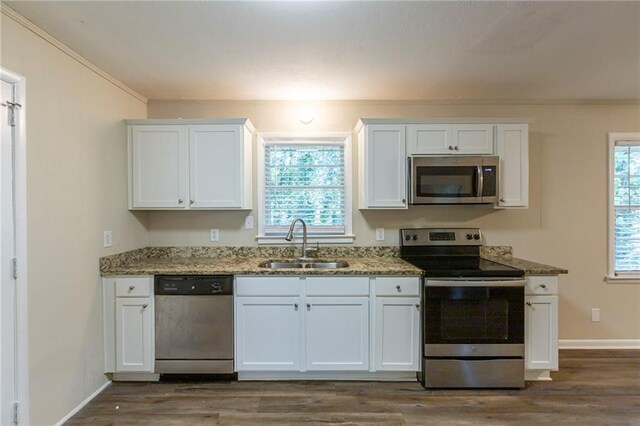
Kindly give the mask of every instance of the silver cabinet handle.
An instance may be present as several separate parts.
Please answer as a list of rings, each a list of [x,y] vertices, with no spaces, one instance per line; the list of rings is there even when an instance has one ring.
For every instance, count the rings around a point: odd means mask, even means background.
[[[147,304],[143,304],[142,307],[143,311],[144,310],[149,306]]]
[[[540,287],[544,289],[545,289],[548,287],[544,284],[539,284],[539,288]]]
[[[190,200],[190,205],[193,205],[194,204],[194,200]]]
[[[528,306],[532,306],[531,302],[526,302],[527,307]]]
[[[308,311],[309,310],[311,309],[311,304],[307,303],[306,306]]]
[[[406,199],[403,198],[402,201],[403,205],[404,204],[406,203]]]
[[[418,309],[420,309],[420,304],[415,304],[416,309],[420,310]]]
[[[458,148],[460,147],[456,146],[455,145],[454,150],[458,151],[460,149]]]
[[[500,198],[500,200],[499,201],[503,203],[506,201],[504,198]]]
[[[400,285],[396,285],[396,288],[398,292],[401,292],[401,286]]]
[[[178,204],[182,204],[183,203],[183,199],[178,199]]]
[[[449,145],[451,146],[448,146],[448,148],[449,150],[453,150],[453,146]]]
[[[297,311],[299,306],[296,302],[294,305],[294,310],[296,310]]]
[[[135,288],[135,286],[131,285],[128,290],[129,290],[129,292],[133,291]]]

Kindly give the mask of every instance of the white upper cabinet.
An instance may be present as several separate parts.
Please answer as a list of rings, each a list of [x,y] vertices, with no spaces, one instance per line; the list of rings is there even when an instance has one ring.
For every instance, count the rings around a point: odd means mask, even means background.
[[[251,164],[253,127],[247,119],[230,120],[129,120],[129,184],[130,190],[129,209],[250,209],[252,198],[252,168]]]
[[[136,125],[129,128],[130,140],[129,152],[130,160],[130,187],[132,191],[132,208],[184,208],[187,194],[187,183],[186,174],[188,166],[187,146],[184,126],[166,125],[156,125],[140,126]]]
[[[364,125],[358,131],[359,167],[359,209],[375,208],[390,209],[407,209],[407,183],[406,179],[407,173],[406,143],[405,139],[406,131],[406,125]]]
[[[500,168],[499,197],[498,207],[528,207],[528,201],[529,171],[528,162],[528,124],[500,124],[496,126],[496,153],[500,158]]]
[[[412,124],[407,126],[407,143],[409,155],[488,155],[493,154],[493,124]]]

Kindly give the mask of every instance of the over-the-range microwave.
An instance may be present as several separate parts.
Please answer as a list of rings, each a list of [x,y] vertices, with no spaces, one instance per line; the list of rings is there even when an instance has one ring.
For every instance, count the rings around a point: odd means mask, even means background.
[[[428,157],[414,156],[409,158],[410,204],[416,205],[429,204],[491,204],[496,202],[498,197],[499,169],[499,156],[448,156]]]

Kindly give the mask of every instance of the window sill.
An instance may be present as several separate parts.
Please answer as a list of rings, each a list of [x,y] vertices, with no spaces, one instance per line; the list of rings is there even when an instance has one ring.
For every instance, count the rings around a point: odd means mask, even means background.
[[[630,277],[610,276],[606,276],[603,281],[607,283],[616,284],[640,284],[640,277]]]
[[[320,243],[321,244],[353,244],[356,235],[344,235],[322,236],[316,236],[308,236],[308,245]],[[285,241],[284,236],[271,236],[257,235],[256,239],[259,245],[293,245],[302,243],[302,238],[295,237],[292,241]]]

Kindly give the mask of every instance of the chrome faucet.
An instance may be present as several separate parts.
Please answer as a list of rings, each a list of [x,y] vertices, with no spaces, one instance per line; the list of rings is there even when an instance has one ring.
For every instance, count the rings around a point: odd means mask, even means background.
[[[308,248],[307,232],[307,228],[306,224],[304,220],[300,218],[297,218],[292,220],[289,230],[285,238],[286,241],[293,241],[293,234],[295,227],[296,223],[299,221],[302,225],[303,236],[302,241],[302,249],[301,256],[299,259],[304,261],[308,260],[312,260],[314,258],[308,257],[308,253],[317,251],[317,248]]]

